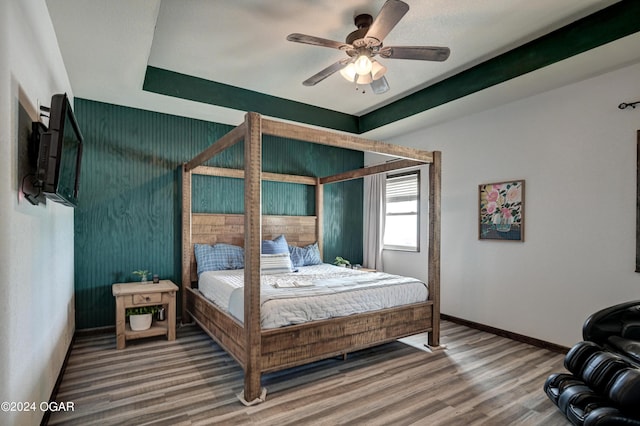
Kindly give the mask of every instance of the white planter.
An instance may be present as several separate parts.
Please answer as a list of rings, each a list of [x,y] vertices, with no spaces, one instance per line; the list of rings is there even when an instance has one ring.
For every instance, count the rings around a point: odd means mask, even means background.
[[[132,331],[141,331],[149,329],[151,325],[152,321],[152,314],[148,313],[150,314],[130,315],[129,318],[130,326]]]

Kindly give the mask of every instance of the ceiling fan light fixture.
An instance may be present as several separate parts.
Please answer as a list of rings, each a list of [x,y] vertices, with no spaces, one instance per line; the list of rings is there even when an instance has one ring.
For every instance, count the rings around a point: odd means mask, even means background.
[[[358,75],[365,75],[370,73],[372,68],[372,61],[367,55],[363,54],[358,57],[354,63],[355,67],[355,70]]]
[[[373,61],[372,65],[371,74],[373,80],[377,80],[382,77],[386,74],[387,68],[383,65],[377,61]]]
[[[340,71],[340,73],[346,80],[350,82],[354,82],[356,79],[357,74],[356,71],[354,63],[350,63]]]
[[[357,82],[358,85],[361,85],[370,84],[373,80],[371,72],[370,74],[358,75]]]

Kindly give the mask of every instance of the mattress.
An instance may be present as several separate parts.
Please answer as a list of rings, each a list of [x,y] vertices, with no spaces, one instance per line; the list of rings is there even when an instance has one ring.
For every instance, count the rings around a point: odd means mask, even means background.
[[[299,267],[297,272],[261,276],[261,324],[263,329],[276,328],[284,326],[349,315],[426,301],[428,296],[427,284],[417,279],[379,272],[368,272],[339,267],[327,264]],[[210,271],[202,273],[199,278],[198,289],[204,296],[242,322],[244,318],[244,301],[243,297],[244,271],[240,270]]]

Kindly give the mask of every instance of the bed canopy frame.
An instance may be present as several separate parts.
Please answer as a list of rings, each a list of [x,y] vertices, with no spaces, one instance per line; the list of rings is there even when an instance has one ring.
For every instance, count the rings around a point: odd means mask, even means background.
[[[262,402],[267,392],[261,388],[261,374],[348,353],[417,333],[428,332],[428,346],[438,348],[440,336],[440,220],[441,154],[437,151],[429,152],[263,118],[258,113],[248,112],[243,122],[184,165],[182,171],[182,323],[195,321],[241,365],[244,371],[244,391],[239,397],[246,404]],[[284,234],[289,244],[301,246],[317,242],[322,254],[322,235],[323,185],[429,163],[428,278],[429,298],[423,302],[365,313],[273,329],[260,329],[260,267],[261,241]],[[393,156],[400,160],[325,177],[315,177],[262,172],[262,135],[270,135],[353,150],[373,152]],[[195,288],[197,281],[193,244],[212,244],[222,242],[244,246],[245,255],[244,283],[244,323],[240,322],[202,296]],[[244,179],[244,214],[212,214],[192,213],[192,175],[220,176]],[[263,216],[261,212],[261,179],[316,186],[316,216]],[[244,139],[244,170],[202,166],[207,160]]]

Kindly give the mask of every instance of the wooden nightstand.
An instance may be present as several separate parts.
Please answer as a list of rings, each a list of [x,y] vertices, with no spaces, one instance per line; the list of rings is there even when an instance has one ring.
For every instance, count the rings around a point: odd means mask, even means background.
[[[116,329],[117,349],[125,348],[126,340],[129,340],[153,336],[166,335],[168,340],[175,340],[176,310],[176,293],[179,289],[171,280],[161,280],[158,284],[137,282],[112,284],[112,292],[116,302]],[[166,321],[153,321],[151,328],[141,331],[133,331],[126,321],[125,312],[126,308],[133,307],[151,306],[164,305],[166,316]]]

